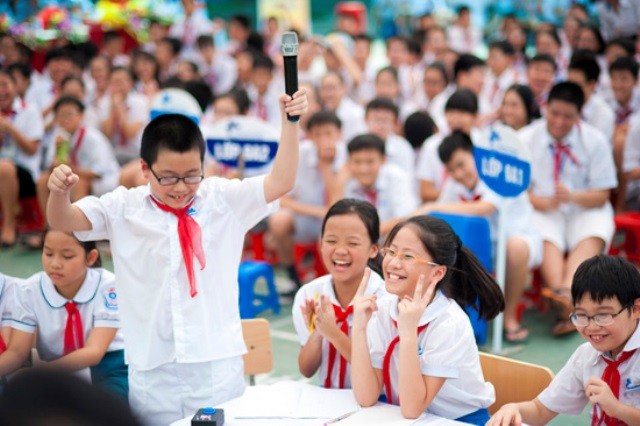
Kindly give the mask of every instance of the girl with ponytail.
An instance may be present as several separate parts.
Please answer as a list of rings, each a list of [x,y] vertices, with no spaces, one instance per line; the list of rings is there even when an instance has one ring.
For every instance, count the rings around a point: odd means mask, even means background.
[[[383,257],[382,267],[386,290],[394,296],[378,300],[375,296],[363,294],[367,277],[366,273],[354,300],[354,316],[352,329],[351,382],[358,403],[363,406],[375,405],[382,390],[387,402],[400,405],[403,416],[416,419],[425,411],[447,418],[482,426],[490,418],[487,408],[495,401],[495,392],[492,385],[484,380],[471,324],[461,305],[476,305],[481,318],[490,320],[504,309],[504,297],[497,283],[484,269],[476,257],[467,249],[446,222],[430,216],[417,216],[395,225],[381,250]]]

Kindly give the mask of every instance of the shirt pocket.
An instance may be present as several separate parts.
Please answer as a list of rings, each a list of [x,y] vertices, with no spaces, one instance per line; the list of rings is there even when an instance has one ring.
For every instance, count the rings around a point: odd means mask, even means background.
[[[622,378],[621,382],[621,400],[626,403],[636,408],[640,408],[640,372],[634,371],[628,376]]]

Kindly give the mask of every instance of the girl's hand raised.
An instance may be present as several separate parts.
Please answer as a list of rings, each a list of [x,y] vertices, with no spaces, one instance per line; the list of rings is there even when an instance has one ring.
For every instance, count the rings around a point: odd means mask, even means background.
[[[416,285],[413,297],[405,296],[398,302],[398,334],[406,333],[415,334],[421,317],[426,308],[433,298],[438,281],[434,278],[424,290],[425,275],[420,275]]]
[[[352,303],[354,307],[353,323],[352,330],[357,329],[361,331],[365,330],[372,315],[377,309],[377,301],[376,296],[372,294],[368,295],[364,295],[368,284],[371,272],[370,268],[366,268],[361,282],[357,290]]]
[[[316,301],[313,299],[306,299],[303,305],[300,306],[301,312],[307,329],[310,329],[311,324],[315,314]]]

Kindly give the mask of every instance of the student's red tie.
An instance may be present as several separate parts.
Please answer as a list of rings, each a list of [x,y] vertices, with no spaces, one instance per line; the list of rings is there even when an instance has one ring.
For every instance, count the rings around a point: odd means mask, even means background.
[[[579,166],[579,160],[575,156],[572,151],[569,145],[564,143],[561,141],[556,141],[553,146],[554,164],[554,183],[558,183],[560,180],[561,170],[562,172],[563,157],[567,157],[574,165]]]
[[[181,249],[188,277],[191,297],[195,297],[197,293],[193,264],[193,257],[195,256],[200,264],[201,270],[206,266],[206,260],[202,246],[201,231],[200,226],[188,213],[193,201],[183,208],[177,209],[168,206],[151,197],[154,203],[162,210],[176,215],[178,219],[178,232]]]
[[[84,345],[82,320],[76,303],[72,301],[65,304],[65,308],[67,312],[67,318],[64,336],[64,347],[63,351],[65,355],[83,347]]]
[[[0,354],[4,352],[7,348],[5,343],[4,340],[0,334]]]
[[[475,193],[471,193],[468,197],[461,194],[459,196],[459,200],[462,202],[472,202],[481,200],[481,196],[480,195]]]
[[[363,195],[365,196],[366,200],[367,201],[375,207],[377,207],[378,193],[377,189],[375,189],[363,188]]]
[[[631,350],[633,351],[623,352],[615,361],[602,357],[607,365],[601,378],[608,384],[615,398],[619,400],[620,382],[621,381],[620,374],[618,367],[632,356],[636,350]],[[626,424],[616,418],[608,416],[603,410],[602,412],[603,418],[599,419],[595,407],[592,416],[592,426],[595,426],[603,423],[607,426],[621,426]]]
[[[632,108],[628,105],[623,107],[616,110],[615,124],[617,125],[625,123],[633,112]]]
[[[383,364],[383,378],[387,403],[393,404],[392,394],[392,390],[390,372],[390,364],[393,353],[401,337],[398,335],[391,341],[385,353]],[[417,334],[418,336],[427,328],[428,324],[421,325],[417,329]],[[397,328],[397,322],[393,321],[394,326]],[[398,399],[398,404],[400,403]]]
[[[348,336],[348,318],[353,312],[353,305],[348,306],[346,310],[343,310],[340,306],[334,305],[333,306],[336,319],[336,324],[344,334]],[[329,344],[327,375],[324,384],[324,388],[332,388],[332,373],[337,353],[335,346],[330,343]],[[343,389],[345,385],[346,368],[347,360],[340,354],[339,384],[339,388]]]

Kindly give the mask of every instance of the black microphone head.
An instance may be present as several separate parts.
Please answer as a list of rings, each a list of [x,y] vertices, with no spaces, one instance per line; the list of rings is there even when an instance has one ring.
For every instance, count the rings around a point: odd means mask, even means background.
[[[283,56],[297,56],[298,50],[298,40],[296,32],[286,32],[282,34],[281,43],[281,49]]]

